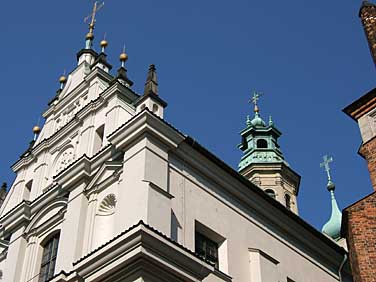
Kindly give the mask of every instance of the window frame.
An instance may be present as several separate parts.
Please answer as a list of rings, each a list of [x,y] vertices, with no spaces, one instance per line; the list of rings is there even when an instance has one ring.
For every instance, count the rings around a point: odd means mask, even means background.
[[[49,279],[53,277],[55,270],[58,251],[58,249],[60,238],[60,232],[57,232],[50,237],[41,245],[43,250],[42,255],[40,269],[38,276],[38,282],[45,282],[49,280]]]
[[[207,261],[215,265],[216,268],[219,268],[219,245],[218,243],[199,232],[195,230],[195,252],[206,261]],[[213,250],[215,250],[214,252],[213,254]]]

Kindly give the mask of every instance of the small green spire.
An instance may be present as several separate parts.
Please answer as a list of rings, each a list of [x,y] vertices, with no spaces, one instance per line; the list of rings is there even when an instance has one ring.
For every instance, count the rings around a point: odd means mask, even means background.
[[[272,121],[272,117],[270,114],[269,119],[269,126],[273,126],[274,124],[273,119]]]
[[[247,115],[246,123],[247,127],[250,127],[252,124],[250,118],[250,117],[251,116]]]
[[[324,233],[329,236],[333,239],[336,240],[340,239],[340,235],[342,218],[342,213],[339,208],[336,200],[334,192],[335,190],[335,185],[332,179],[330,172],[330,168],[329,163],[333,162],[333,158],[326,155],[323,158],[324,162],[320,164],[320,167],[324,167],[325,171],[326,171],[328,180],[327,187],[328,191],[330,192],[331,198],[331,205],[332,207],[331,216],[328,222],[323,226],[322,231]]]

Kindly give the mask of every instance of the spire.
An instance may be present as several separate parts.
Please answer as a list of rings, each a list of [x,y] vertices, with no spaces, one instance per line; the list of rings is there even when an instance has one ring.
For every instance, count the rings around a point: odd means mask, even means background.
[[[149,69],[145,85],[144,91],[144,95],[146,95],[153,94],[158,95],[158,87],[156,69],[154,63],[149,66]]]
[[[33,127],[33,131],[34,135],[33,140],[35,142],[39,135],[41,131],[41,128],[37,125]]]
[[[130,80],[127,75],[127,70],[125,67],[125,63],[128,59],[128,55],[125,52],[125,46],[124,44],[123,50],[119,57],[120,63],[121,61],[121,66],[118,70],[118,73],[116,79],[120,79],[119,80],[124,82],[127,87],[129,87],[133,85],[133,81]]]
[[[100,43],[101,49],[101,53],[105,53],[105,49],[106,49],[108,45],[108,41],[106,39],[106,34],[105,32],[103,39]]]
[[[320,167],[324,167],[325,170],[327,174],[328,183],[327,184],[327,188],[330,193],[331,197],[331,205],[332,207],[331,216],[328,222],[323,226],[322,231],[325,234],[329,236],[333,239],[336,240],[340,239],[341,224],[342,218],[342,213],[338,207],[334,192],[335,190],[335,185],[332,179],[330,171],[330,167],[329,165],[332,161],[333,163],[333,158],[326,155],[323,158],[324,161],[320,164]]]
[[[59,78],[60,88],[60,90],[64,90],[63,89],[67,81],[67,77],[65,76],[66,74],[66,72],[65,69],[63,75]]]
[[[90,21],[89,26],[89,31],[86,36],[86,40],[85,49],[92,49],[93,42],[94,38],[94,31],[96,20],[96,15],[100,9],[102,9],[104,5],[104,2],[98,5],[98,1],[94,1],[94,6],[91,14],[84,19],[84,20],[86,24],[89,20]]]
[[[254,91],[250,101],[249,102],[253,104],[254,104],[254,119],[252,120],[251,121],[250,125],[256,127],[265,127],[265,123],[260,116],[259,112],[260,112],[258,104],[258,101],[263,94],[263,93],[255,91]]]

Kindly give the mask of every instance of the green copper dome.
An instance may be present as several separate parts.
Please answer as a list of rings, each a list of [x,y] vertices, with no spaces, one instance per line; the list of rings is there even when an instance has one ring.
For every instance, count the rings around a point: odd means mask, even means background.
[[[258,112],[257,113],[256,111],[255,116],[251,121],[251,125],[255,127],[265,127],[266,125],[265,123],[260,116]]]
[[[342,217],[342,213],[338,207],[334,192],[335,190],[335,185],[332,180],[331,177],[329,164],[333,161],[333,158],[326,155],[325,154],[324,158],[324,162],[319,165],[324,168],[327,174],[328,180],[327,188],[330,193],[331,197],[331,207],[332,209],[330,218],[328,222],[323,226],[322,231],[322,232],[330,237],[335,240],[339,240],[341,237],[341,229]]]
[[[340,238],[341,225],[342,219],[342,213],[339,209],[336,201],[334,193],[334,189],[330,191],[331,195],[331,201],[332,209],[331,216],[328,222],[323,226],[322,231],[324,233],[332,238],[336,240]]]

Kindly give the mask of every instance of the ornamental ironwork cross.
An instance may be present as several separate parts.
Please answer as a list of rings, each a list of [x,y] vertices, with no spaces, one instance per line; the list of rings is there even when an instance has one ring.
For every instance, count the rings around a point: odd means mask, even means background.
[[[90,31],[91,29],[91,32],[94,27],[96,20],[95,18],[98,11],[102,9],[104,5],[104,2],[103,2],[100,4],[98,4],[98,1],[95,1],[94,4],[94,6],[91,14],[84,19],[85,24],[86,23],[90,20]]]
[[[328,155],[325,155],[323,158],[324,161],[321,164],[320,162],[320,167],[324,167],[325,170],[327,174],[328,180],[331,181],[330,168],[329,164],[334,161],[332,157],[328,157]]]
[[[253,95],[250,101],[249,102],[255,105],[256,107],[257,105],[257,103],[260,98],[263,94],[264,93],[260,92],[255,91],[254,90]]]

